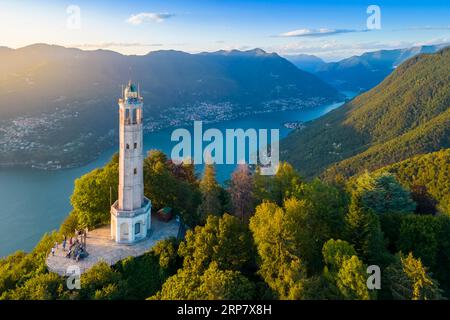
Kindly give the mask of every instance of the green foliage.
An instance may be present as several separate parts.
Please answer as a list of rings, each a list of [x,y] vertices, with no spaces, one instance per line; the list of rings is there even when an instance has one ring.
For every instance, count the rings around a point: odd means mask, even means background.
[[[416,206],[411,197],[409,191],[405,190],[396,180],[394,176],[388,173],[372,174],[365,172],[363,175],[359,176],[356,180],[354,193],[361,199],[361,204],[363,209],[372,211],[378,214],[389,212],[400,212],[409,213],[414,211]]]
[[[373,299],[374,294],[369,291],[366,283],[367,275],[366,271],[367,267],[363,263],[358,257],[354,255],[348,259],[345,259],[342,264],[341,268],[340,268],[336,277],[336,283],[339,290],[345,299],[355,300],[366,300]]]
[[[202,299],[198,289],[201,284],[201,275],[198,274],[188,269],[180,268],[176,274],[168,278],[163,285],[160,291],[148,299],[157,300],[195,300]]]
[[[275,175],[273,176],[262,175],[258,166],[254,178],[254,192],[256,203],[258,204],[264,201],[271,201],[281,206],[283,203],[284,199],[294,196],[298,191],[298,189],[301,184],[301,179],[298,173],[289,163],[281,162],[278,167]]]
[[[213,164],[205,164],[204,174],[200,183],[200,191],[202,195],[202,201],[199,208],[199,214],[202,221],[206,221],[208,215],[221,215],[223,212],[223,204],[221,200],[221,186],[217,183],[216,178],[215,168]]]
[[[347,242],[342,240],[337,240],[331,239],[325,243],[322,250],[324,261],[326,265],[326,269],[330,272],[335,273],[339,271],[343,264],[344,260],[345,260],[353,256],[356,256],[356,252],[353,246]]]
[[[44,274],[39,274],[31,278],[22,285],[15,290],[6,293],[2,298],[9,300],[54,300],[60,298],[64,290],[64,279],[57,275],[53,273],[42,273]]]
[[[85,227],[92,228],[96,226],[109,223],[110,217],[110,206],[117,198],[118,177],[119,173],[118,155],[116,153],[110,162],[103,169],[96,169],[75,180],[75,184],[74,191],[71,197],[71,203],[78,220],[79,227]]]
[[[253,298],[255,287],[241,272],[246,271],[253,266],[254,249],[249,231],[246,225],[241,223],[238,218],[226,214],[222,217],[209,215],[205,225],[196,227],[194,231],[187,231],[186,240],[180,244],[178,251],[179,255],[184,258],[182,268],[178,269],[176,274],[167,279],[158,293],[151,297],[151,299],[211,299],[215,298],[242,299]]]
[[[442,292],[439,288],[437,281],[432,278],[423,264],[420,258],[416,259],[410,252],[406,257],[400,254],[396,257],[396,261],[387,268],[386,275],[389,280],[389,286],[393,299],[410,300],[437,300],[442,299]]]
[[[345,218],[346,226],[345,238],[353,244],[359,257],[362,257],[364,261],[370,264],[375,264],[382,265],[386,263],[387,255],[384,242],[384,237],[381,229],[378,215],[369,209],[365,209],[362,205],[361,199],[357,196],[353,195],[349,210]]]
[[[225,271],[220,270],[217,263],[213,261],[201,278],[201,283],[198,289],[200,294],[199,294],[202,299],[213,300],[245,300],[254,298],[255,285],[252,283],[238,271],[227,270]]]
[[[176,165],[167,159],[166,155],[160,151],[152,150],[144,161],[144,192],[147,197],[152,200],[152,204],[154,208],[158,209],[169,205],[177,213],[179,213],[184,223],[190,226],[194,226],[201,222],[197,213],[197,208],[200,202],[200,195],[192,165]]]
[[[239,270],[252,265],[253,249],[251,236],[246,225],[242,224],[238,218],[226,214],[222,217],[212,216],[208,216],[205,226],[197,226],[194,231],[189,230],[186,235],[186,241],[181,243],[178,252],[180,256],[184,258],[183,267],[201,273],[205,271],[213,261],[217,262],[220,269],[225,270]]]
[[[437,265],[436,255],[438,251],[439,239],[438,240],[439,220],[432,216],[424,216],[412,215],[403,220],[399,231],[398,250],[405,252],[412,252],[415,256],[420,258],[429,267],[433,268]]]
[[[367,300],[375,298],[375,294],[369,291],[366,284],[367,276],[366,272],[367,268],[359,258],[357,257],[356,252],[352,245],[345,241],[332,239],[324,244],[322,251],[325,265],[324,272],[324,276],[332,288],[332,291],[336,292],[338,298],[343,299],[348,299]]]
[[[443,213],[450,214],[450,149],[444,149],[437,152],[417,156],[392,165],[385,168],[380,169],[380,171],[386,171],[396,176],[397,180],[405,186],[413,190],[419,186],[426,188],[426,193],[430,195],[432,199],[437,201],[439,209]]]
[[[81,276],[81,289],[79,295],[81,299],[103,299],[101,300],[117,299],[121,297],[119,286],[122,280],[121,274],[113,270],[114,269],[104,262],[101,262],[95,265]]]
[[[301,222],[303,213],[309,209],[308,204],[304,201],[300,201],[295,199],[291,199],[285,204],[286,208],[285,210],[272,203],[265,202],[258,206],[254,215],[250,220],[250,227],[257,247],[259,258],[259,273],[270,287],[275,291],[279,298],[284,299],[294,299],[301,286],[301,280],[306,277],[306,270],[305,263],[302,258],[302,244],[309,240],[301,233]]]
[[[76,211],[72,211],[69,215],[63,222],[60,227],[60,228],[59,232],[63,235],[68,236],[75,234],[75,230],[79,229],[80,225],[78,217]]]

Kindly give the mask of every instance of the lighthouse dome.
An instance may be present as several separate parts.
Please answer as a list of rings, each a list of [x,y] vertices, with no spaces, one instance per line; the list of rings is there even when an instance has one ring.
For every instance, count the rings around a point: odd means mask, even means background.
[[[136,85],[129,81],[129,82],[124,91],[124,95],[126,98],[131,97],[137,97],[137,90],[138,92]]]

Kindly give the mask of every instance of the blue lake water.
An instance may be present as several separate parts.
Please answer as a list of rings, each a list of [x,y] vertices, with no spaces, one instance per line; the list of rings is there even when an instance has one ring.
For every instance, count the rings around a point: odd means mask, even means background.
[[[70,196],[73,190],[74,180],[84,174],[107,163],[111,157],[119,149],[113,148],[104,153],[96,160],[82,167],[71,169],[55,171],[44,171],[32,169],[14,168],[0,169],[0,257],[7,255],[17,250],[30,251],[45,233],[58,228],[67,215],[71,211]],[[308,121],[321,116],[335,108],[339,107],[342,103],[331,104],[308,110],[287,111],[272,113],[267,113],[236,120],[225,121],[213,124],[203,125],[204,130],[213,127],[221,130],[225,137],[225,129],[249,128],[260,129],[280,129],[280,138],[285,137],[291,129],[284,128],[283,123],[289,121]],[[170,156],[171,150],[176,143],[170,140],[173,128],[144,135],[144,152],[153,149],[160,149]],[[227,180],[235,167],[231,165],[216,165],[217,177],[220,182]]]

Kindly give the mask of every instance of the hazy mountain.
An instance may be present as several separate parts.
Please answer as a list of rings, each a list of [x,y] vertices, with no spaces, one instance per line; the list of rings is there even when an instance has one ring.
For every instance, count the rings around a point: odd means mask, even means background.
[[[446,48],[434,54],[422,54],[412,58],[402,64],[378,86],[349,102],[342,107],[307,125],[304,130],[298,130],[289,135],[282,144],[282,156],[297,167],[304,175],[310,177],[319,174],[328,168],[325,175],[332,177],[338,174],[349,176],[356,174],[365,169],[371,170],[420,154],[431,152],[450,147],[450,75],[450,48]]]
[[[156,108],[185,103],[209,101],[213,102],[230,101],[238,103],[255,103],[267,100],[282,98],[320,98],[333,100],[338,97],[336,90],[310,74],[299,70],[286,60],[275,54],[266,53],[259,49],[242,52],[238,51],[192,54],[176,51],[162,51],[152,52],[144,56],[126,56],[110,51],[86,51],[42,44],[38,44],[15,50],[0,50],[0,117],[4,117],[20,115],[24,112],[39,112],[60,106],[61,97],[65,97],[65,102],[79,100],[86,102],[90,100],[102,100],[102,104],[109,105],[120,95],[120,86],[130,78],[140,84],[146,99],[146,103]],[[100,108],[97,104],[88,108]]]
[[[337,62],[331,62],[327,63],[315,56],[304,54],[284,56],[300,69],[313,73],[323,80],[329,83],[339,90],[344,90],[359,92],[368,90],[374,87],[390,74],[395,68],[408,59],[420,53],[433,53],[449,44],[441,44],[430,46],[421,46],[404,49],[388,50],[383,50],[371,52],[367,52],[359,56],[355,56],[341,60]]]
[[[126,56],[115,52],[102,50],[88,51],[43,44],[37,44],[14,50],[0,48],[0,141],[10,141],[10,145],[4,147],[7,154],[0,155],[0,162],[14,163],[18,159],[38,159],[41,163],[53,158],[63,150],[66,158],[77,163],[87,160],[78,157],[92,157],[92,150],[99,151],[112,141],[111,130],[117,127],[117,100],[121,93],[121,85],[127,83],[130,78],[139,83],[145,103],[146,121],[161,118],[156,126],[168,126],[183,118],[187,120],[195,115],[200,117],[205,114],[214,119],[244,112],[248,114],[267,108],[268,103],[283,103],[291,107],[312,106],[341,99],[340,94],[332,87],[308,72],[301,71],[288,61],[275,54],[269,54],[260,49],[245,51],[222,51],[210,53],[190,54],[174,50],[152,52],[143,56]],[[218,105],[213,111],[207,105]],[[10,122],[18,117],[23,117],[17,122]],[[79,147],[84,148],[84,153],[80,152]],[[17,152],[11,149],[17,147]]]
[[[304,54],[300,54],[296,55],[288,55],[284,56],[284,57],[298,67],[299,69],[314,73],[318,70],[326,65],[326,64],[327,63],[317,56]]]
[[[347,90],[359,92],[369,90],[378,84],[398,66],[409,58],[421,53],[433,53],[449,44],[441,44],[443,45],[421,46],[404,49],[390,50],[383,50],[365,53],[359,56],[355,56],[336,62],[326,63],[312,70],[317,76],[341,90]],[[309,70],[304,66],[302,67],[306,70]]]

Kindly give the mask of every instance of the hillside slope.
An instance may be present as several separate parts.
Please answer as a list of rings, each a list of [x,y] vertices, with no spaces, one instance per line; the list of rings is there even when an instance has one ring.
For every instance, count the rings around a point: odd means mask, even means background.
[[[325,174],[331,176],[337,173],[350,176],[367,169],[372,170],[407,158],[417,154],[426,153],[450,147],[450,75],[450,49],[446,48],[434,54],[423,54],[406,61],[378,86],[366,93],[359,96],[342,107],[311,123],[303,130],[296,130],[283,141],[281,147],[282,157],[296,166],[305,176],[309,177],[320,174],[331,165],[334,166]]]

